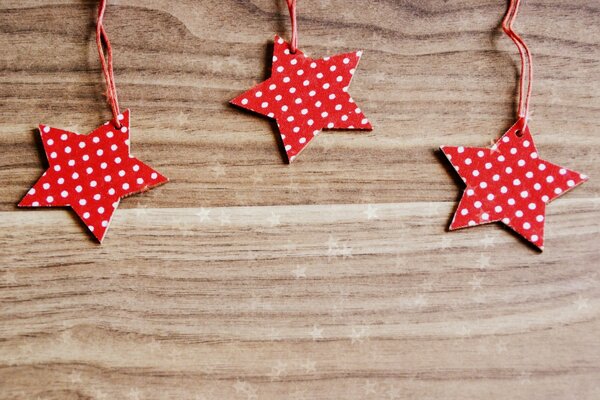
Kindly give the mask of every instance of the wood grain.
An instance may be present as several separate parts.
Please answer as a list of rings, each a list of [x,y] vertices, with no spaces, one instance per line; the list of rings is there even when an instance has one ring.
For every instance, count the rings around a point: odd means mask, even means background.
[[[40,122],[85,133],[110,117],[93,39],[95,0],[2,0],[0,4],[0,399],[515,399],[600,399],[600,257],[599,138],[596,132],[600,118],[600,5],[585,1],[526,1],[516,25],[536,56],[532,128],[542,157],[589,174],[592,179],[548,208],[546,250],[540,255],[498,224],[446,233],[460,190],[448,168],[434,150],[441,144],[486,145],[514,122],[518,58],[512,43],[498,30],[506,2],[477,0],[434,1],[430,0],[302,0],[299,11],[300,46],[313,57],[356,49],[366,50],[350,92],[376,126],[372,133],[345,131],[323,133],[292,166],[284,164],[270,122],[228,106],[228,100],[267,76],[273,34],[290,35],[283,0],[116,0],[109,3],[106,26],[115,51],[115,73],[122,107],[132,108],[132,152],[171,178],[170,184],[123,200],[102,247],[93,242],[69,210],[17,210],[16,204],[46,165],[34,129]]]

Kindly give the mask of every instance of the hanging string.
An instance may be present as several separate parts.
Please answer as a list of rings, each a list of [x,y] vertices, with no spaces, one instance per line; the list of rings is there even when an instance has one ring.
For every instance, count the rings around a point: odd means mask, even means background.
[[[532,90],[533,76],[533,70],[532,57],[529,49],[523,40],[513,29],[513,24],[517,16],[521,0],[510,0],[509,8],[502,22],[502,27],[504,31],[511,39],[517,47],[521,58],[521,67],[518,113],[519,117],[527,119],[529,115],[529,107]],[[527,89],[525,92],[525,69],[527,67]]]
[[[106,7],[106,0],[100,0],[98,11],[98,14],[96,30],[96,39],[98,52],[103,72],[107,86],[107,99],[112,111],[114,119],[118,128],[122,127],[118,118],[120,114],[117,93],[114,78],[113,65],[112,48],[109,40],[103,25],[104,14]]]
[[[290,14],[292,34],[291,41],[291,54],[295,54],[298,48],[298,38],[297,25],[296,0],[286,0],[288,8]]]

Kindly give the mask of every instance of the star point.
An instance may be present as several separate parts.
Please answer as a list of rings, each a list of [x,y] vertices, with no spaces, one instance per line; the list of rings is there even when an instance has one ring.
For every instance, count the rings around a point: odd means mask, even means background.
[[[276,120],[289,162],[293,161],[308,144],[315,137],[324,129],[347,129],[372,130],[372,125],[348,93],[348,89],[362,53],[358,52],[346,53],[320,59],[311,59],[299,50],[295,53],[291,53],[289,44],[276,35],[275,40],[271,77],[230,101],[235,105]]]

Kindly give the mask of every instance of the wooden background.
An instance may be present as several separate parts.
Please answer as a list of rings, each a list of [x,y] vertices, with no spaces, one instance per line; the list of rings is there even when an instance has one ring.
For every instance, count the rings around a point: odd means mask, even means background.
[[[542,157],[588,174],[592,180],[552,204],[548,209],[546,249],[542,255],[497,224],[449,233],[445,232],[461,188],[434,150],[440,145],[486,145],[514,123],[518,58],[513,44],[498,30],[507,2],[486,0],[300,0],[300,46],[314,57],[357,49],[366,50],[350,92],[376,126],[372,133],[345,131],[323,133],[291,166],[284,164],[270,121],[230,107],[227,101],[266,77],[273,34],[290,35],[284,0],[110,0],[106,24],[115,52],[115,71],[122,107],[132,108],[132,152],[171,178],[169,185],[123,200],[102,247],[95,243],[70,210],[18,210],[15,205],[45,168],[35,129],[39,122],[84,133],[110,118],[94,42],[95,0],[1,0],[0,7],[0,397],[4,399],[251,399],[600,399],[600,164],[598,160],[600,101],[600,3],[586,0],[526,0],[516,25],[534,52],[536,73],[531,127]]]

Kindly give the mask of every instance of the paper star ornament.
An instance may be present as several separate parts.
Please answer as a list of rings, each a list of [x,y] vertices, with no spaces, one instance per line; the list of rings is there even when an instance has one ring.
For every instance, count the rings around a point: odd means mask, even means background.
[[[346,53],[314,60],[306,56],[299,50],[293,55],[290,50],[290,45],[277,35],[275,38],[271,77],[253,88],[232,100],[233,104],[276,120],[288,159],[291,163],[316,135],[323,129],[347,129],[372,130],[371,124],[349,94],[348,89],[361,56],[362,52]]]
[[[43,125],[39,126],[41,136],[49,167],[17,206],[24,207],[71,207],[97,239],[102,242],[114,213],[121,198],[143,191],[164,183],[169,180],[130,154],[129,110],[118,116],[121,128],[117,128],[115,120],[106,123],[87,135],[82,135]]]
[[[541,250],[544,244],[544,229],[546,205],[553,200],[587,180],[587,176],[541,159],[538,154],[525,119],[521,118],[490,148],[441,146],[441,149],[467,186],[466,187],[450,226],[451,230],[488,223],[500,221],[515,231]]]

